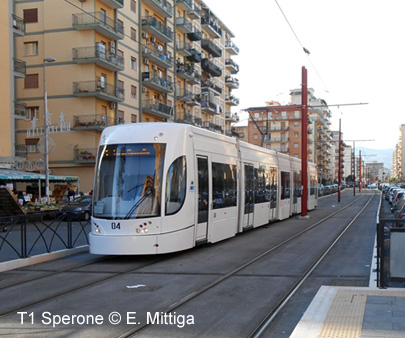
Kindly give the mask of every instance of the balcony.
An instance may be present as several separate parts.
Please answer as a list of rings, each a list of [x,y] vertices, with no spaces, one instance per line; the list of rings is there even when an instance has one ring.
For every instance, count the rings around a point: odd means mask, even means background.
[[[266,139],[265,141],[269,143],[285,143],[289,141],[289,138],[287,137],[277,138],[273,137],[273,138]]]
[[[16,157],[20,157],[27,158],[28,154],[28,152],[27,145],[17,145],[19,144],[15,145],[15,155]]]
[[[214,57],[221,57],[222,55],[222,50],[212,41],[208,39],[202,39],[201,42],[201,47],[209,53]]]
[[[170,68],[173,66],[173,62],[170,54],[162,50],[161,51],[162,46],[157,46],[157,47],[153,45],[148,46],[142,45],[142,52],[143,56],[151,61],[156,64],[165,69]]]
[[[154,17],[145,17],[143,18],[142,19],[142,29],[147,32],[154,36],[155,36],[161,41],[165,43],[172,42],[173,38],[172,37],[172,32],[169,28],[159,21]]]
[[[166,93],[170,93],[174,91],[173,83],[169,82],[166,81],[166,80],[155,75],[152,75],[148,72],[143,72],[142,75],[142,83],[143,85],[155,90]]]
[[[239,99],[232,95],[227,95],[225,99],[225,102],[230,105],[232,106],[236,106],[239,105]]]
[[[26,27],[25,20],[13,14],[12,15],[12,26],[14,38],[15,37],[25,36],[26,31]]]
[[[225,62],[226,68],[231,71],[231,74],[237,74],[239,71],[239,65],[231,59],[226,59]]]
[[[273,150],[277,152],[287,153],[289,152],[289,148],[285,148],[281,147],[282,148],[271,148],[271,150]]]
[[[144,113],[148,113],[156,116],[164,118],[171,119],[173,118],[174,111],[172,107],[169,106],[159,102],[156,102],[156,100],[147,100],[142,102],[142,110]]]
[[[225,79],[225,84],[230,88],[234,89],[238,89],[239,87],[239,80],[230,76],[226,76]]]
[[[204,128],[212,131],[217,132],[223,133],[223,129],[222,126],[215,124],[211,122],[204,122],[202,127]]]
[[[173,6],[166,0],[142,0],[142,2],[146,4],[159,14],[162,17],[167,18],[167,17],[171,18],[173,15]]]
[[[240,133],[236,130],[234,129],[236,128],[230,128],[232,129],[227,129],[225,132],[226,135],[230,137],[235,137],[242,138],[244,137],[244,133]]]
[[[14,118],[17,119],[26,119],[27,115],[27,104],[15,101],[14,104]]]
[[[226,114],[225,112],[225,120],[230,122],[233,123],[239,122],[239,116],[235,113],[232,114],[231,112],[227,112]]]
[[[26,75],[26,62],[18,59],[17,58],[13,58],[13,66],[14,76],[17,78],[24,78]]]
[[[220,115],[219,106],[212,102],[206,100],[202,100],[201,103],[201,110],[206,113],[213,115]]]
[[[124,89],[117,87],[113,85],[104,83],[98,79],[93,81],[89,81],[73,82],[73,94],[78,97],[96,97],[108,101],[119,102],[123,102],[125,98],[124,95]]]
[[[200,7],[195,3],[194,2],[191,10],[187,10],[187,13],[191,18],[196,19],[200,19],[202,15],[202,11]]]
[[[124,59],[115,55],[111,54],[106,54],[105,46],[101,44],[97,44],[96,46],[75,48],[72,49],[72,57],[74,62],[78,64],[83,63],[94,63],[103,68],[107,69],[111,71],[120,71],[124,70]]]
[[[204,58],[201,65],[203,70],[210,74],[214,77],[218,77],[222,75],[222,70],[208,59],[206,58]]]
[[[212,90],[214,94],[214,95],[218,96],[222,94],[222,88],[211,81],[209,80],[204,80],[206,81],[201,81],[201,90],[204,92],[208,92],[208,90]]]
[[[177,119],[176,122],[179,123],[184,123],[194,125],[196,125],[195,119],[196,119],[193,115],[184,113],[183,118],[181,119]]]
[[[191,44],[186,41],[176,41],[176,46],[177,52],[183,56],[189,56],[190,54]]]
[[[272,127],[267,129],[269,130],[267,131],[285,131],[289,130],[289,127]]]
[[[201,19],[201,24],[212,38],[218,38],[222,37],[222,29],[216,24],[216,20],[207,16],[203,16]]]
[[[179,89],[177,95],[177,100],[185,102],[185,104],[193,106],[199,106],[201,103],[201,95],[199,94],[194,93],[186,89],[182,88],[183,89]]]
[[[115,125],[115,120],[114,120],[110,117],[109,117],[104,114],[95,114],[91,115],[87,115],[73,116],[73,125],[72,130],[94,130],[101,131],[106,127]]]
[[[192,33],[192,29],[193,27],[191,21],[189,20],[185,17],[177,17],[175,21],[177,31],[179,31],[183,33]]]
[[[191,33],[187,33],[187,38],[191,41],[200,41],[202,38],[202,34],[201,32],[197,27],[193,26],[192,31]]]
[[[188,63],[182,64],[184,63],[178,63],[176,66],[176,71],[177,77],[184,79],[194,84],[199,84],[201,80],[201,76],[198,72],[198,71],[193,68],[192,64]]]
[[[188,11],[193,10],[193,7],[192,0],[177,0],[177,6],[183,10]]]
[[[95,163],[96,161],[97,148],[82,148],[80,149],[73,149],[73,162],[76,163]]]
[[[94,29],[94,30],[112,40],[118,40],[124,38],[124,30],[123,25],[116,21],[110,18],[105,16],[102,12],[95,12],[91,13],[81,13],[72,15],[73,27],[78,30]]]
[[[227,40],[229,41],[226,41],[225,46],[226,51],[227,51],[232,55],[238,55],[239,53],[239,49],[231,40]]]
[[[123,8],[124,6],[124,0],[99,0],[103,3],[109,7],[113,9]]]
[[[186,56],[186,59],[191,62],[193,62],[200,63],[202,59],[201,57],[201,53],[200,53],[195,49],[189,49],[190,55]]]

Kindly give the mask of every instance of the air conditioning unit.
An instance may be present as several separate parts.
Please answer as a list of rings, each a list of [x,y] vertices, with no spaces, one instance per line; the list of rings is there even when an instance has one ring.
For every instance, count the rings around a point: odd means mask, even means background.
[[[153,44],[154,43],[156,42],[156,38],[155,37],[151,37],[150,40]]]
[[[148,65],[149,64],[149,60],[148,59],[144,59],[143,62],[144,64]]]
[[[145,87],[142,87],[142,93],[145,93],[147,90]]]
[[[157,66],[155,65],[153,65],[152,68],[153,70],[157,70]]]
[[[110,102],[110,109],[115,109],[116,107],[116,102]]]
[[[143,34],[142,32],[142,38],[147,39],[148,38],[148,34],[144,32]]]

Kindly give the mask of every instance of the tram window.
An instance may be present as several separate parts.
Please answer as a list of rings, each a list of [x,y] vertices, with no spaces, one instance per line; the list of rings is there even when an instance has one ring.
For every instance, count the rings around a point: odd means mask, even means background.
[[[294,197],[301,197],[302,195],[302,188],[301,175],[301,171],[298,172],[294,171]]]
[[[263,169],[262,168],[258,169],[256,168],[254,169],[256,182],[255,189],[255,204],[265,202],[266,200],[265,193],[266,195],[265,186],[265,173]]]
[[[288,172],[283,172],[282,170],[281,175],[281,200],[288,199],[290,198],[290,173]]]
[[[171,215],[177,213],[181,208],[184,202],[186,194],[186,180],[187,182],[186,158],[185,156],[181,156],[174,161],[169,168],[167,173],[166,184],[166,215]]]
[[[275,168],[271,168],[270,171],[270,193],[271,203],[270,207],[272,208],[276,208],[277,200],[277,192],[278,180],[277,169]]]
[[[235,165],[216,163],[212,163],[212,172],[213,194],[212,198],[213,202],[213,209],[217,209],[235,206],[237,205],[236,175],[236,167]]]
[[[317,185],[317,181],[316,176],[312,175],[310,177],[310,195],[315,195],[316,193]]]

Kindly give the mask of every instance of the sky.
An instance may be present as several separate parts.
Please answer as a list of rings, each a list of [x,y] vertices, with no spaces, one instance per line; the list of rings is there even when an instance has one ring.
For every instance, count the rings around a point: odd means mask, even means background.
[[[239,55],[233,57],[240,67],[240,71],[235,77],[239,79],[240,87],[234,93],[240,100],[240,105],[236,108],[236,112],[250,107],[265,106],[265,101],[275,100],[288,105],[290,98],[290,90],[301,87],[301,69],[304,65],[308,71],[308,88],[313,88],[315,97],[326,100],[332,112],[332,130],[338,130],[340,118],[344,140],[356,140],[356,145],[374,149],[394,149],[399,137],[399,126],[405,123],[405,108],[400,105],[405,79],[405,0],[249,0],[203,0],[236,37],[232,40],[240,49]],[[311,54],[305,54],[302,47],[306,48]],[[289,25],[280,10],[279,5],[287,18]],[[368,103],[365,105],[354,105],[358,103]]]

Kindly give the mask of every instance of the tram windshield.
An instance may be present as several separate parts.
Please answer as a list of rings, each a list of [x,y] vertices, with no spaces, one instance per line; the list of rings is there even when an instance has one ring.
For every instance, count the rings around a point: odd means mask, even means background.
[[[160,216],[161,210],[161,198],[163,167],[166,144],[120,144],[118,145],[105,145],[100,147],[98,159],[94,193],[94,201],[93,216],[98,218],[111,219],[124,219],[143,218]]]

